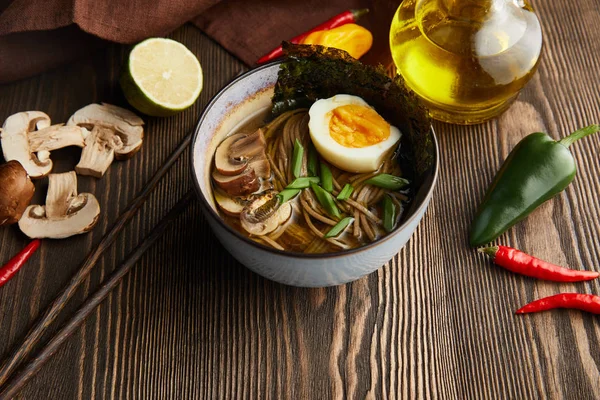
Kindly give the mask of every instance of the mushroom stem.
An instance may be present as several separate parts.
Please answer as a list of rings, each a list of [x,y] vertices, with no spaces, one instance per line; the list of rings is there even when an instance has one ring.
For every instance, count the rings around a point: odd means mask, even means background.
[[[121,148],[123,144],[119,136],[115,135],[114,132],[109,129],[97,126],[94,126],[91,132],[85,140],[86,145],[83,149],[80,161],[76,167],[76,171],[81,175],[89,175],[97,178],[101,178],[114,160],[115,150]]]
[[[29,147],[31,152],[47,151],[51,151],[71,146],[83,147],[85,146],[83,133],[81,128],[74,126],[63,126],[63,124],[58,124],[36,131],[30,132],[28,136],[29,142]]]
[[[46,201],[46,216],[49,218],[59,218],[66,215],[71,203],[76,196],[77,198],[77,178],[75,172],[72,171],[68,173],[58,174],[53,174],[49,175],[49,183]]]

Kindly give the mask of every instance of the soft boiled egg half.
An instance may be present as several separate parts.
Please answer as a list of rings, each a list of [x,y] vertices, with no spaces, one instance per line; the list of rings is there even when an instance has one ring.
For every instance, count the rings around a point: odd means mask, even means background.
[[[375,171],[380,167],[387,155],[393,151],[401,136],[399,129],[391,125],[361,98],[353,95],[339,94],[330,98],[318,100],[309,109],[309,130],[312,141],[319,154],[327,161],[333,165],[347,172],[360,173]]]

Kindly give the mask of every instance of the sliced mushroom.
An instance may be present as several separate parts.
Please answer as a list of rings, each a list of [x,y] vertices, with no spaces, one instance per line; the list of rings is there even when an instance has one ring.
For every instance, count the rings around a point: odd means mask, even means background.
[[[259,188],[252,194],[260,194],[269,190],[273,190],[274,188],[272,181],[264,179],[261,181]]]
[[[235,134],[225,139],[218,147],[215,154],[215,167],[220,174],[228,176],[234,176],[243,172],[246,168],[248,164],[248,158],[234,158],[230,157],[231,149],[231,145],[243,137],[245,136],[241,134]]]
[[[269,161],[264,154],[260,155],[253,158],[248,165],[248,167],[254,170],[257,176],[261,178],[266,179],[270,178],[271,174],[271,170]]]
[[[239,216],[243,210],[246,204],[246,202],[241,199],[237,197],[231,197],[224,193],[219,190],[214,190],[214,196],[218,206],[224,213],[229,215],[235,217]]]
[[[3,125],[0,135],[3,153],[6,161],[18,160],[31,178],[42,178],[51,172],[53,164],[49,157],[50,151],[70,146],[84,147],[84,129],[59,125],[50,126],[50,118],[45,113],[37,111],[30,111],[14,114],[7,118]]]
[[[291,217],[292,211],[292,206],[290,202],[280,203],[279,197],[276,196],[274,192],[268,192],[259,197],[244,208],[240,216],[240,221],[243,228],[251,234],[259,236],[265,235],[273,231],[286,222]]]
[[[229,153],[229,157],[235,159],[250,159],[259,155],[265,156],[266,144],[262,130],[263,129],[257,129],[256,131],[250,134],[237,134],[242,136],[231,144]]]
[[[246,169],[243,173],[233,176],[227,176],[220,174],[217,170],[213,171],[212,176],[215,183],[227,193],[232,196],[244,196],[256,192],[260,186],[260,181],[253,169]]]
[[[119,136],[115,135],[112,130],[103,127],[95,126],[85,140],[86,145],[83,149],[80,161],[75,168],[77,173],[81,175],[89,175],[97,178],[101,178],[114,160],[115,152],[124,146]]]
[[[0,166],[0,226],[11,224],[18,222],[33,196],[35,190],[34,186],[22,165],[17,161],[14,160]]]
[[[268,185],[263,185],[264,180],[270,178],[271,173],[270,165],[265,153],[266,147],[266,143],[261,129],[259,129],[251,134],[243,133],[234,134],[223,141],[219,146],[215,154],[215,171],[213,171],[213,178],[217,184],[230,195],[235,196],[242,196],[254,193],[261,188],[270,186]]]
[[[29,238],[50,238],[55,239],[64,238],[90,231],[97,223],[100,212],[99,203],[93,195],[88,193],[77,194],[77,177],[75,171],[67,173],[50,175],[48,191],[45,206],[35,205],[28,207],[19,222],[19,227]]]
[[[82,108],[73,114],[68,121],[67,126],[77,125],[91,130],[95,126],[109,129],[115,135],[119,137],[122,143],[122,147],[114,150],[115,158],[119,160],[127,159],[131,157],[141,148],[143,141],[143,120],[131,111],[112,105],[103,103],[101,104],[91,104]]]

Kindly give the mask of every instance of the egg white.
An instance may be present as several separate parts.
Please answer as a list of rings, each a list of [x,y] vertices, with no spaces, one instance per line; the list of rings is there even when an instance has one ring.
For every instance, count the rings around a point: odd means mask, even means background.
[[[347,172],[358,173],[371,172],[377,170],[381,165],[386,157],[400,139],[401,134],[398,128],[390,125],[390,134],[387,139],[377,144],[360,148],[345,147],[333,139],[329,130],[329,126],[332,115],[331,111],[338,107],[345,105],[356,105],[370,107],[368,103],[358,96],[339,94],[330,98],[318,100],[309,108],[309,128],[311,139],[318,153],[327,161],[333,165]]]

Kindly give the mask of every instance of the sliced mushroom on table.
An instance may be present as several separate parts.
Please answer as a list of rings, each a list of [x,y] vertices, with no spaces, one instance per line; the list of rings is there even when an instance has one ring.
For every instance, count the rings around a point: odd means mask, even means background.
[[[35,191],[35,188],[26,171],[18,161],[12,160],[7,163],[0,165],[0,226],[12,224],[18,222],[26,208],[30,203]]]
[[[38,111],[26,111],[9,116],[3,124],[0,138],[3,154],[6,161],[17,160],[33,179],[41,178],[49,174],[53,168],[53,164],[50,158],[50,151],[72,146],[83,147],[88,130],[73,126],[50,125],[50,117],[45,113]]]
[[[113,158],[120,160],[131,158],[142,147],[144,132],[143,127],[144,121],[131,111],[113,105],[103,104],[91,104],[82,108],[73,114],[67,122],[67,126],[78,126],[86,128],[93,132],[86,139],[86,150],[82,155],[82,159],[76,171],[80,174],[101,177],[105,172]]]
[[[94,126],[86,140],[86,146],[83,148],[80,161],[75,168],[76,172],[81,175],[89,175],[97,178],[101,178],[112,163],[115,156],[115,152],[123,147],[123,143],[120,137],[114,134],[112,130],[104,127]]]
[[[100,212],[100,207],[96,198],[90,193],[77,194],[77,174],[72,171],[67,173],[49,175],[49,185],[45,205],[33,205],[28,207],[19,221],[19,227],[23,233],[31,238],[49,238],[56,239],[65,238],[90,231],[97,223]]]

